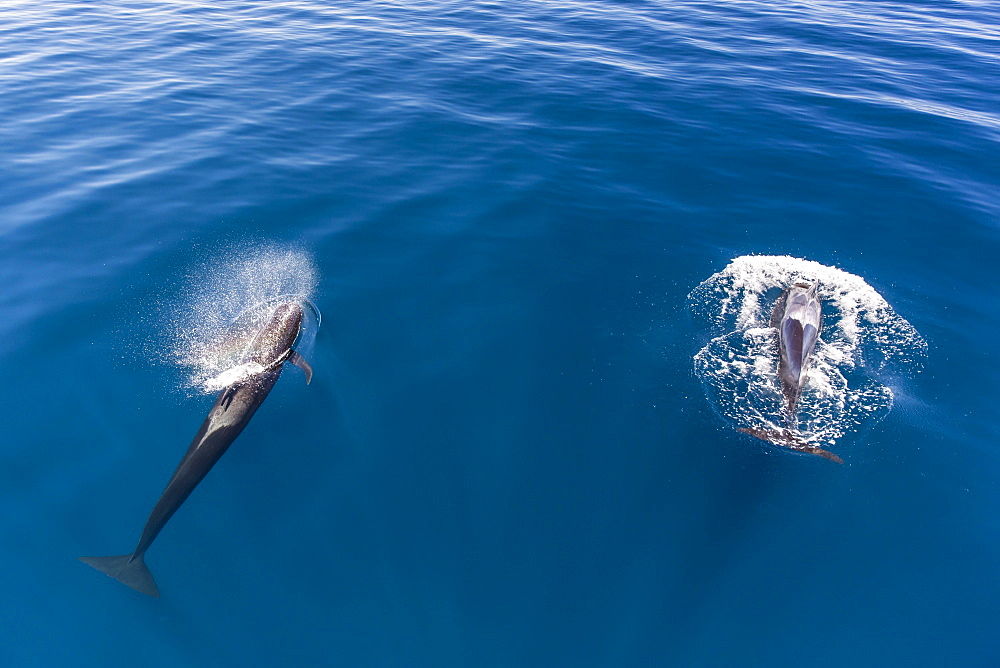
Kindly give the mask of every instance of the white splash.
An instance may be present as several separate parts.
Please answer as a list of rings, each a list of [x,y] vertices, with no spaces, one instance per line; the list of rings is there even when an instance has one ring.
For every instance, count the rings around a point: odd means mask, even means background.
[[[187,286],[172,322],[173,332],[172,360],[189,369],[188,384],[200,392],[213,393],[263,370],[262,365],[249,361],[248,356],[251,344],[280,302],[293,299],[304,303],[303,347],[311,344],[319,324],[319,315],[310,300],[318,282],[318,273],[310,256],[298,250],[270,246],[227,252],[224,260],[206,263],[186,276]]]
[[[694,356],[694,369],[715,409],[737,428],[778,429],[785,427],[784,401],[776,371],[778,360],[775,332],[769,325],[771,310],[782,289],[795,282],[820,283],[819,294],[823,303],[823,326],[809,371],[809,378],[797,408],[797,429],[808,441],[826,447],[867,421],[877,421],[887,414],[893,403],[892,390],[871,377],[890,365],[904,371],[916,367],[926,352],[926,343],[910,323],[898,316],[879,293],[858,276],[811,261],[785,256],[745,256],[734,259],[727,267],[695,288],[688,297],[691,312],[707,322],[714,338]]]
[[[262,365],[255,362],[247,362],[249,363],[240,364],[224,371],[216,376],[205,381],[204,386],[206,390],[214,392],[220,391],[225,388],[235,383],[249,379],[253,375],[263,372],[266,368]]]

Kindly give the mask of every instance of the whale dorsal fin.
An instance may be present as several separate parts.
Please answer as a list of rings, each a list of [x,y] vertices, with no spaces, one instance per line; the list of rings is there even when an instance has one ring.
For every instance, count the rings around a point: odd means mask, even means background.
[[[303,357],[293,350],[291,350],[286,360],[286,361],[291,363],[300,368],[305,374],[307,384],[311,383],[313,372],[311,366]]]

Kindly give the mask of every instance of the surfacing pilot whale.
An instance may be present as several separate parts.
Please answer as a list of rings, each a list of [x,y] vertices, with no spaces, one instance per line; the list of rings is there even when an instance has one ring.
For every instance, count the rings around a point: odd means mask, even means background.
[[[786,406],[786,421],[788,426],[782,429],[771,429],[741,428],[740,431],[780,446],[817,455],[835,462],[844,463],[840,457],[805,440],[794,427],[796,408],[808,376],[808,369],[822,324],[822,313],[821,302],[817,294],[819,285],[816,281],[811,286],[805,283],[795,283],[784,290],[778,299],[772,312],[770,326],[776,329],[779,355],[778,374]]]
[[[284,301],[279,304],[251,345],[249,359],[251,364],[259,365],[260,369],[221,391],[216,401],[149,516],[134,551],[128,555],[101,557],[79,557],[82,561],[142,593],[157,597],[159,592],[150,572],[144,563],[144,554],[166,523],[239,435],[274,386],[286,362],[296,365],[304,371],[307,384],[311,381],[312,371],[308,363],[292,348],[299,334],[303,320],[302,304],[296,301]]]

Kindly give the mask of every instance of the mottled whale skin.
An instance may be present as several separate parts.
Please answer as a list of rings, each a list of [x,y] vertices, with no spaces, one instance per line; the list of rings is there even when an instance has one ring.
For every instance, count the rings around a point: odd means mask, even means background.
[[[808,442],[794,429],[796,408],[808,376],[809,365],[822,325],[822,308],[818,293],[819,284],[815,281],[811,286],[805,283],[795,283],[784,290],[777,300],[771,315],[770,325],[776,330],[779,359],[777,371],[786,405],[788,427],[781,429],[766,429],[742,428],[741,431],[780,446],[817,455],[835,462],[843,463],[841,458]]]
[[[311,381],[312,371],[307,362],[292,349],[302,325],[303,315],[301,303],[287,300],[279,304],[251,346],[250,361],[260,365],[262,370],[222,390],[149,516],[136,546],[131,554],[105,557],[79,557],[82,561],[142,593],[157,597],[159,592],[150,572],[144,563],[144,554],[167,522],[239,435],[274,386],[286,362],[294,363],[305,371],[307,383]]]

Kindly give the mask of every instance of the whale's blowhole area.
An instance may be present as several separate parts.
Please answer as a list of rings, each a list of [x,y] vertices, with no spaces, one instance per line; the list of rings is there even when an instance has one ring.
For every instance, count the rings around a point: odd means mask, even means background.
[[[230,253],[225,261],[207,262],[186,275],[186,285],[171,317],[170,361],[183,369],[185,387],[195,394],[212,394],[261,372],[264,367],[250,359],[251,345],[280,305],[286,302],[296,302],[302,306],[303,320],[294,347],[303,357],[311,354],[321,317],[312,301],[318,282],[318,272],[311,256],[301,250],[267,246]]]

